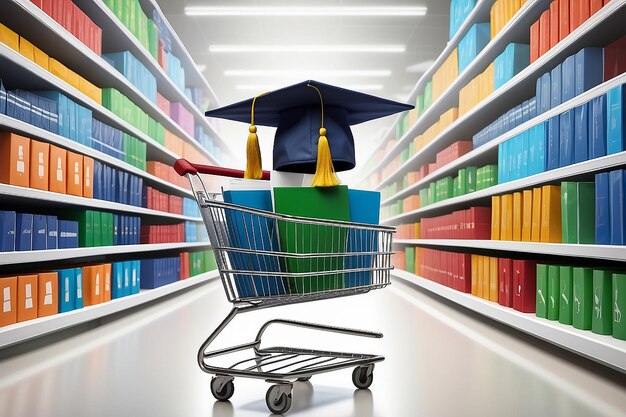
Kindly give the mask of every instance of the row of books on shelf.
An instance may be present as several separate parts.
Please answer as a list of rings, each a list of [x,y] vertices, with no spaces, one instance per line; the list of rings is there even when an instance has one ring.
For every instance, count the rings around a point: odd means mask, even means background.
[[[0,277],[0,301],[4,307],[0,311],[0,327],[84,308],[139,293],[140,289],[153,289],[209,271],[216,269],[215,259],[211,250],[195,252],[183,252],[175,257],[134,260],[92,265],[41,272],[25,273],[15,276]]]
[[[393,256],[395,266],[458,291],[472,295],[524,313],[533,313],[540,317],[571,325],[580,330],[589,330],[600,335],[611,335],[616,339],[626,340],[626,321],[622,320],[621,313],[626,307],[626,275],[618,270],[586,267],[575,265],[546,265],[535,260],[502,258],[421,248],[407,247]]]
[[[103,54],[102,58],[119,72],[149,100],[154,103],[157,103],[157,84],[156,77],[129,51],[122,51],[113,53]]]
[[[24,251],[54,249],[78,248],[78,241],[79,229],[77,221],[57,219],[57,216],[25,213],[17,213],[13,211],[0,211],[0,252]]]

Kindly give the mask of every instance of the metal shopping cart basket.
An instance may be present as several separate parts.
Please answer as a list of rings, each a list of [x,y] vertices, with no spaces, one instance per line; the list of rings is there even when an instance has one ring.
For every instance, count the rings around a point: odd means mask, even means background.
[[[261,338],[269,326],[278,324],[380,339],[381,333],[282,319],[270,320],[261,327],[254,341],[220,350],[209,351],[208,347],[238,313],[270,307],[365,293],[389,285],[390,281],[393,227],[314,219],[277,214],[218,201],[219,194],[208,192],[200,174],[242,177],[243,171],[193,164],[181,158],[174,166],[177,172],[188,177],[208,232],[227,299],[233,304],[232,310],[200,347],[197,358],[200,368],[205,372],[215,375],[211,382],[211,392],[217,400],[228,400],[234,393],[233,378],[238,377],[262,379],[272,384],[266,395],[266,403],[271,412],[279,414],[287,412],[291,406],[293,382],[306,381],[316,374],[353,367],[352,381],[357,388],[367,388],[372,384],[374,363],[384,360],[384,356],[283,347],[261,347]],[[226,362],[230,353],[250,350],[248,359]],[[226,366],[209,364],[209,358],[222,357]],[[269,179],[269,173],[264,171],[264,179]]]

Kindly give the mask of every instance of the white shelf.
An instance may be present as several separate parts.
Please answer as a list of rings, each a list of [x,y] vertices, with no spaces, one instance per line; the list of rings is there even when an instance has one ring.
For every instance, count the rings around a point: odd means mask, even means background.
[[[609,80],[538,116],[524,123],[464,155],[450,163],[423,178],[419,181],[381,202],[381,206],[390,203],[399,198],[403,197],[435,180],[448,174],[452,174],[456,175],[456,171],[464,166],[469,166],[470,163],[480,159],[486,159],[486,155],[492,151],[496,150],[499,144],[508,140],[535,126],[548,120],[553,117],[602,95],[607,93],[610,89],[626,83],[626,73]],[[400,167],[389,178],[393,177],[404,170],[421,155],[417,154]],[[381,189],[380,185],[375,189]]]
[[[435,246],[449,248],[462,248],[509,252],[528,253],[555,256],[574,257],[581,258],[600,259],[612,261],[626,262],[626,246],[581,244],[565,244],[490,240],[448,239],[394,239],[394,243],[404,245],[427,246]]]
[[[84,258],[98,256],[104,256],[137,253],[153,252],[169,250],[189,250],[201,248],[210,248],[210,243],[206,242],[185,242],[181,243],[145,244],[91,247],[87,248],[58,249],[30,251],[0,252],[0,265],[12,265]]]
[[[591,17],[564,39],[502,86],[457,120],[411,158],[410,162],[414,163],[429,156],[433,157],[433,150],[437,148],[441,149],[462,137],[467,138],[469,132],[476,132],[495,120],[494,115],[501,115],[503,111],[521,103],[524,98],[533,97],[535,90],[535,83],[538,76],[550,70],[568,56],[574,54],[582,47],[602,44],[604,38],[609,37],[611,33],[619,32],[619,25],[613,24],[623,17],[626,1],[612,1]],[[417,129],[420,125],[421,117],[386,156],[369,173],[381,168],[391,157],[396,155],[408,141],[417,135]],[[486,56],[491,56],[492,61],[495,54],[491,45],[499,37],[495,37],[468,68],[484,68],[491,62],[482,62]],[[522,19],[520,13],[532,4],[529,0],[509,24],[520,25],[516,19]],[[465,86],[459,84],[457,79],[438,101],[448,94],[452,94],[454,88]],[[520,29],[514,27],[509,30],[508,24],[498,36]],[[378,187],[383,185],[390,181],[390,176],[381,182]],[[528,12],[523,18],[528,20]],[[393,175],[397,175],[401,171],[397,170]],[[429,127],[433,123],[428,123],[425,128]],[[491,55],[482,55],[487,51]],[[402,166],[407,167],[409,161]],[[601,25],[602,31],[597,30]],[[456,89],[453,94],[458,95]]]
[[[116,88],[129,98],[150,116],[164,125],[164,127],[181,137],[205,155],[214,163],[219,163],[216,159],[155,104],[146,97],[120,73],[85,45],[79,41],[61,25],[29,1],[25,0],[12,0],[21,7],[12,9],[22,11],[34,20],[34,26],[38,28],[44,27],[48,31],[30,35],[27,24],[21,34],[37,44],[41,48],[45,50],[54,50],[53,45],[57,46],[53,56],[64,64],[70,67],[96,85]],[[58,42],[63,42],[65,48],[58,48]],[[37,36],[37,40],[32,39]]]
[[[626,151],[582,162],[568,166],[548,171],[521,179],[497,185],[478,191],[461,196],[455,197],[439,202],[405,213],[385,219],[380,223],[385,225],[394,224],[402,220],[417,218],[427,213],[434,212],[443,209],[449,209],[454,206],[464,204],[481,199],[501,194],[509,193],[521,189],[525,189],[542,184],[557,182],[564,179],[614,168],[622,166],[626,164]]]
[[[214,280],[219,275],[216,270],[161,287],[149,290],[141,290],[140,293],[112,300],[104,303],[50,316],[19,323],[0,328],[0,348],[6,347],[93,320],[105,317],[161,298],[191,287]]]
[[[90,198],[81,197],[70,195],[4,184],[0,184],[0,195],[2,196],[3,202],[7,202],[11,199],[16,200],[34,200],[60,206],[72,206],[90,208],[96,210],[106,210],[130,214],[143,215],[175,220],[201,222],[203,220],[198,217],[192,217],[175,214],[134,206]]]
[[[130,173],[143,178],[148,181],[149,185],[155,185],[159,190],[168,192],[168,193],[186,197],[194,198],[192,192],[148,173],[125,162],[96,150],[66,138],[39,128],[16,119],[0,114],[0,126],[8,128],[12,132],[36,138],[41,140],[93,158]]]
[[[423,74],[420,77],[410,93],[407,101],[413,103],[416,99],[419,91],[423,89],[428,82],[454,49],[457,48],[460,41],[467,33],[471,26],[479,22],[489,21],[490,9],[496,0],[479,0],[474,8],[457,31],[453,38],[449,40],[444,49],[440,54],[431,67]],[[401,116],[397,116],[388,130],[383,136],[383,140],[377,142],[377,144],[371,152],[372,157],[378,149],[385,144],[390,135],[395,134],[395,127]],[[377,164],[374,168],[369,170],[364,176],[364,179],[383,164]]]
[[[619,340],[610,336],[598,335],[588,331],[583,331],[560,323],[539,318],[530,313],[523,313],[452,289],[408,272],[396,269],[392,273],[395,277],[453,302],[463,307],[528,334],[609,367],[626,374],[626,341]]]

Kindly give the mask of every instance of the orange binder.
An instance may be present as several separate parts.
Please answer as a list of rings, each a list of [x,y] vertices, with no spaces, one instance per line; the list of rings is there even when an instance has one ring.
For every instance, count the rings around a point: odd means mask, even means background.
[[[82,155],[67,151],[67,194],[83,197],[83,157]]]
[[[93,198],[93,175],[94,161],[91,157],[83,156],[83,197],[88,198]]]
[[[67,151],[53,145],[50,145],[49,187],[49,191],[66,194],[67,188]]]
[[[532,234],[532,211],[533,207],[532,203],[533,197],[532,199],[533,190],[524,190],[522,194],[522,203],[523,207],[522,218],[522,235],[521,240],[525,242],[530,242]]]
[[[513,240],[513,194],[506,194],[501,196],[501,215],[500,238],[502,240]]]
[[[49,56],[46,54],[40,49],[35,46],[34,47],[34,60],[36,64],[43,68],[47,71],[49,71]]]
[[[482,298],[489,301],[490,297],[490,285],[491,287],[490,279],[491,275],[490,270],[490,265],[491,267],[490,260],[491,258],[487,256],[483,256],[483,277]]]
[[[541,223],[542,193],[542,189],[539,187],[533,189],[532,200],[532,207],[531,230],[531,242],[541,242]]]
[[[0,327],[16,323],[17,321],[17,277],[5,277],[0,279],[0,304],[3,308],[0,308]]]
[[[569,35],[570,31],[570,0],[559,0],[559,40],[562,40]]]
[[[541,14],[540,19],[540,34],[539,55],[541,56],[548,52],[550,48],[550,10],[546,10]]]
[[[484,298],[483,294],[484,282],[483,284],[484,278],[483,280],[484,274],[484,256],[480,255],[478,255],[477,259],[478,263],[477,272],[477,287],[476,289],[477,293],[476,295],[481,298]]]
[[[106,302],[111,300],[111,273],[112,265],[109,263],[102,265],[103,271],[103,278],[104,288],[103,293],[102,302]]]
[[[562,243],[561,226],[561,201],[560,186],[547,185],[542,187],[541,216],[541,242],[550,243]]]
[[[559,0],[553,0],[550,6],[550,48],[554,47],[559,41]]]
[[[6,45],[10,48],[14,50],[19,52],[19,35],[1,23],[0,24],[0,42]]]
[[[25,187],[29,187],[30,166],[30,139],[8,132],[0,132],[0,183]]]
[[[501,200],[500,196],[492,196],[492,207],[491,236],[491,240],[500,240],[501,236],[500,230],[501,220],[501,203],[500,205]]]
[[[515,192],[513,195],[513,241],[522,241],[522,219],[523,207],[522,192]]]
[[[539,56],[540,32],[540,20],[538,20],[530,26],[530,64],[537,60]]]
[[[38,317],[43,317],[53,315],[58,313],[58,276],[57,272],[38,273]]]
[[[34,48],[33,44],[24,38],[20,36],[19,43],[19,53],[28,59],[32,61],[36,60],[35,59],[34,54]]]
[[[474,254],[471,254],[471,294],[475,296],[478,296],[478,261],[479,256]]]
[[[20,322],[37,318],[38,314],[38,279],[37,275],[27,275],[25,276],[18,276],[17,281],[17,321]]]
[[[30,145],[30,187],[33,188],[48,191],[49,159],[49,154],[50,144],[31,140]]]
[[[91,306],[100,303],[101,285],[100,283],[101,279],[101,272],[98,265],[92,265],[90,266],[86,266],[82,268],[83,282],[83,300],[84,306]]]
[[[499,273],[498,264],[498,257],[490,257],[489,260],[490,263],[489,268],[489,300],[493,302],[498,302],[498,271]]]

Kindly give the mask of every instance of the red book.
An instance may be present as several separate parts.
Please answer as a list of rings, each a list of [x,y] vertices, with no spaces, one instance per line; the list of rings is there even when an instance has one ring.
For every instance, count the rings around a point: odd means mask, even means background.
[[[52,5],[53,0],[42,0],[42,4],[41,8],[45,13],[51,17],[53,12],[52,13],[53,3]]]
[[[43,10],[43,0],[31,0],[32,3],[38,7]]]
[[[626,72],[626,36],[623,36],[604,48],[604,82]]]
[[[460,261],[459,270],[459,290],[465,293],[471,293],[471,254],[459,254]]]
[[[577,0],[579,7],[579,25],[583,24],[586,20],[588,20],[591,14],[590,11],[591,6],[590,5],[590,0]]]
[[[491,207],[474,207],[470,209],[473,235],[473,239],[477,239],[488,240],[491,238]]]
[[[550,48],[550,11],[546,10],[541,14],[540,21],[540,35],[539,52],[539,56],[541,56],[548,52]]]
[[[564,38],[568,36],[571,31],[570,28],[570,0],[559,0],[559,40],[563,40]]]
[[[573,32],[582,23],[580,19],[580,0],[570,0],[569,5],[569,12],[570,32]]]
[[[590,5],[590,15],[592,15],[599,11],[603,6],[603,0],[591,0]]]
[[[498,303],[503,306],[512,307],[512,293],[511,289],[512,285],[512,276],[511,272],[512,266],[513,261],[511,259],[501,258],[498,261]]]
[[[559,41],[559,0],[553,0],[550,6],[550,48],[554,47]]]
[[[513,260],[513,308],[518,311],[526,313],[534,313],[536,305],[535,301],[536,293],[536,262],[524,260]]]
[[[538,20],[530,26],[530,63],[536,61],[539,57],[540,29],[540,20]]]
[[[71,0],[64,0],[63,10],[63,14],[59,17],[61,22],[65,29],[71,32],[74,10],[76,7]]]
[[[446,270],[447,276],[448,287],[453,288],[454,288],[455,283],[454,278],[454,273],[453,273],[455,262],[455,256],[454,258],[455,253],[449,252],[447,254],[447,266]]]

